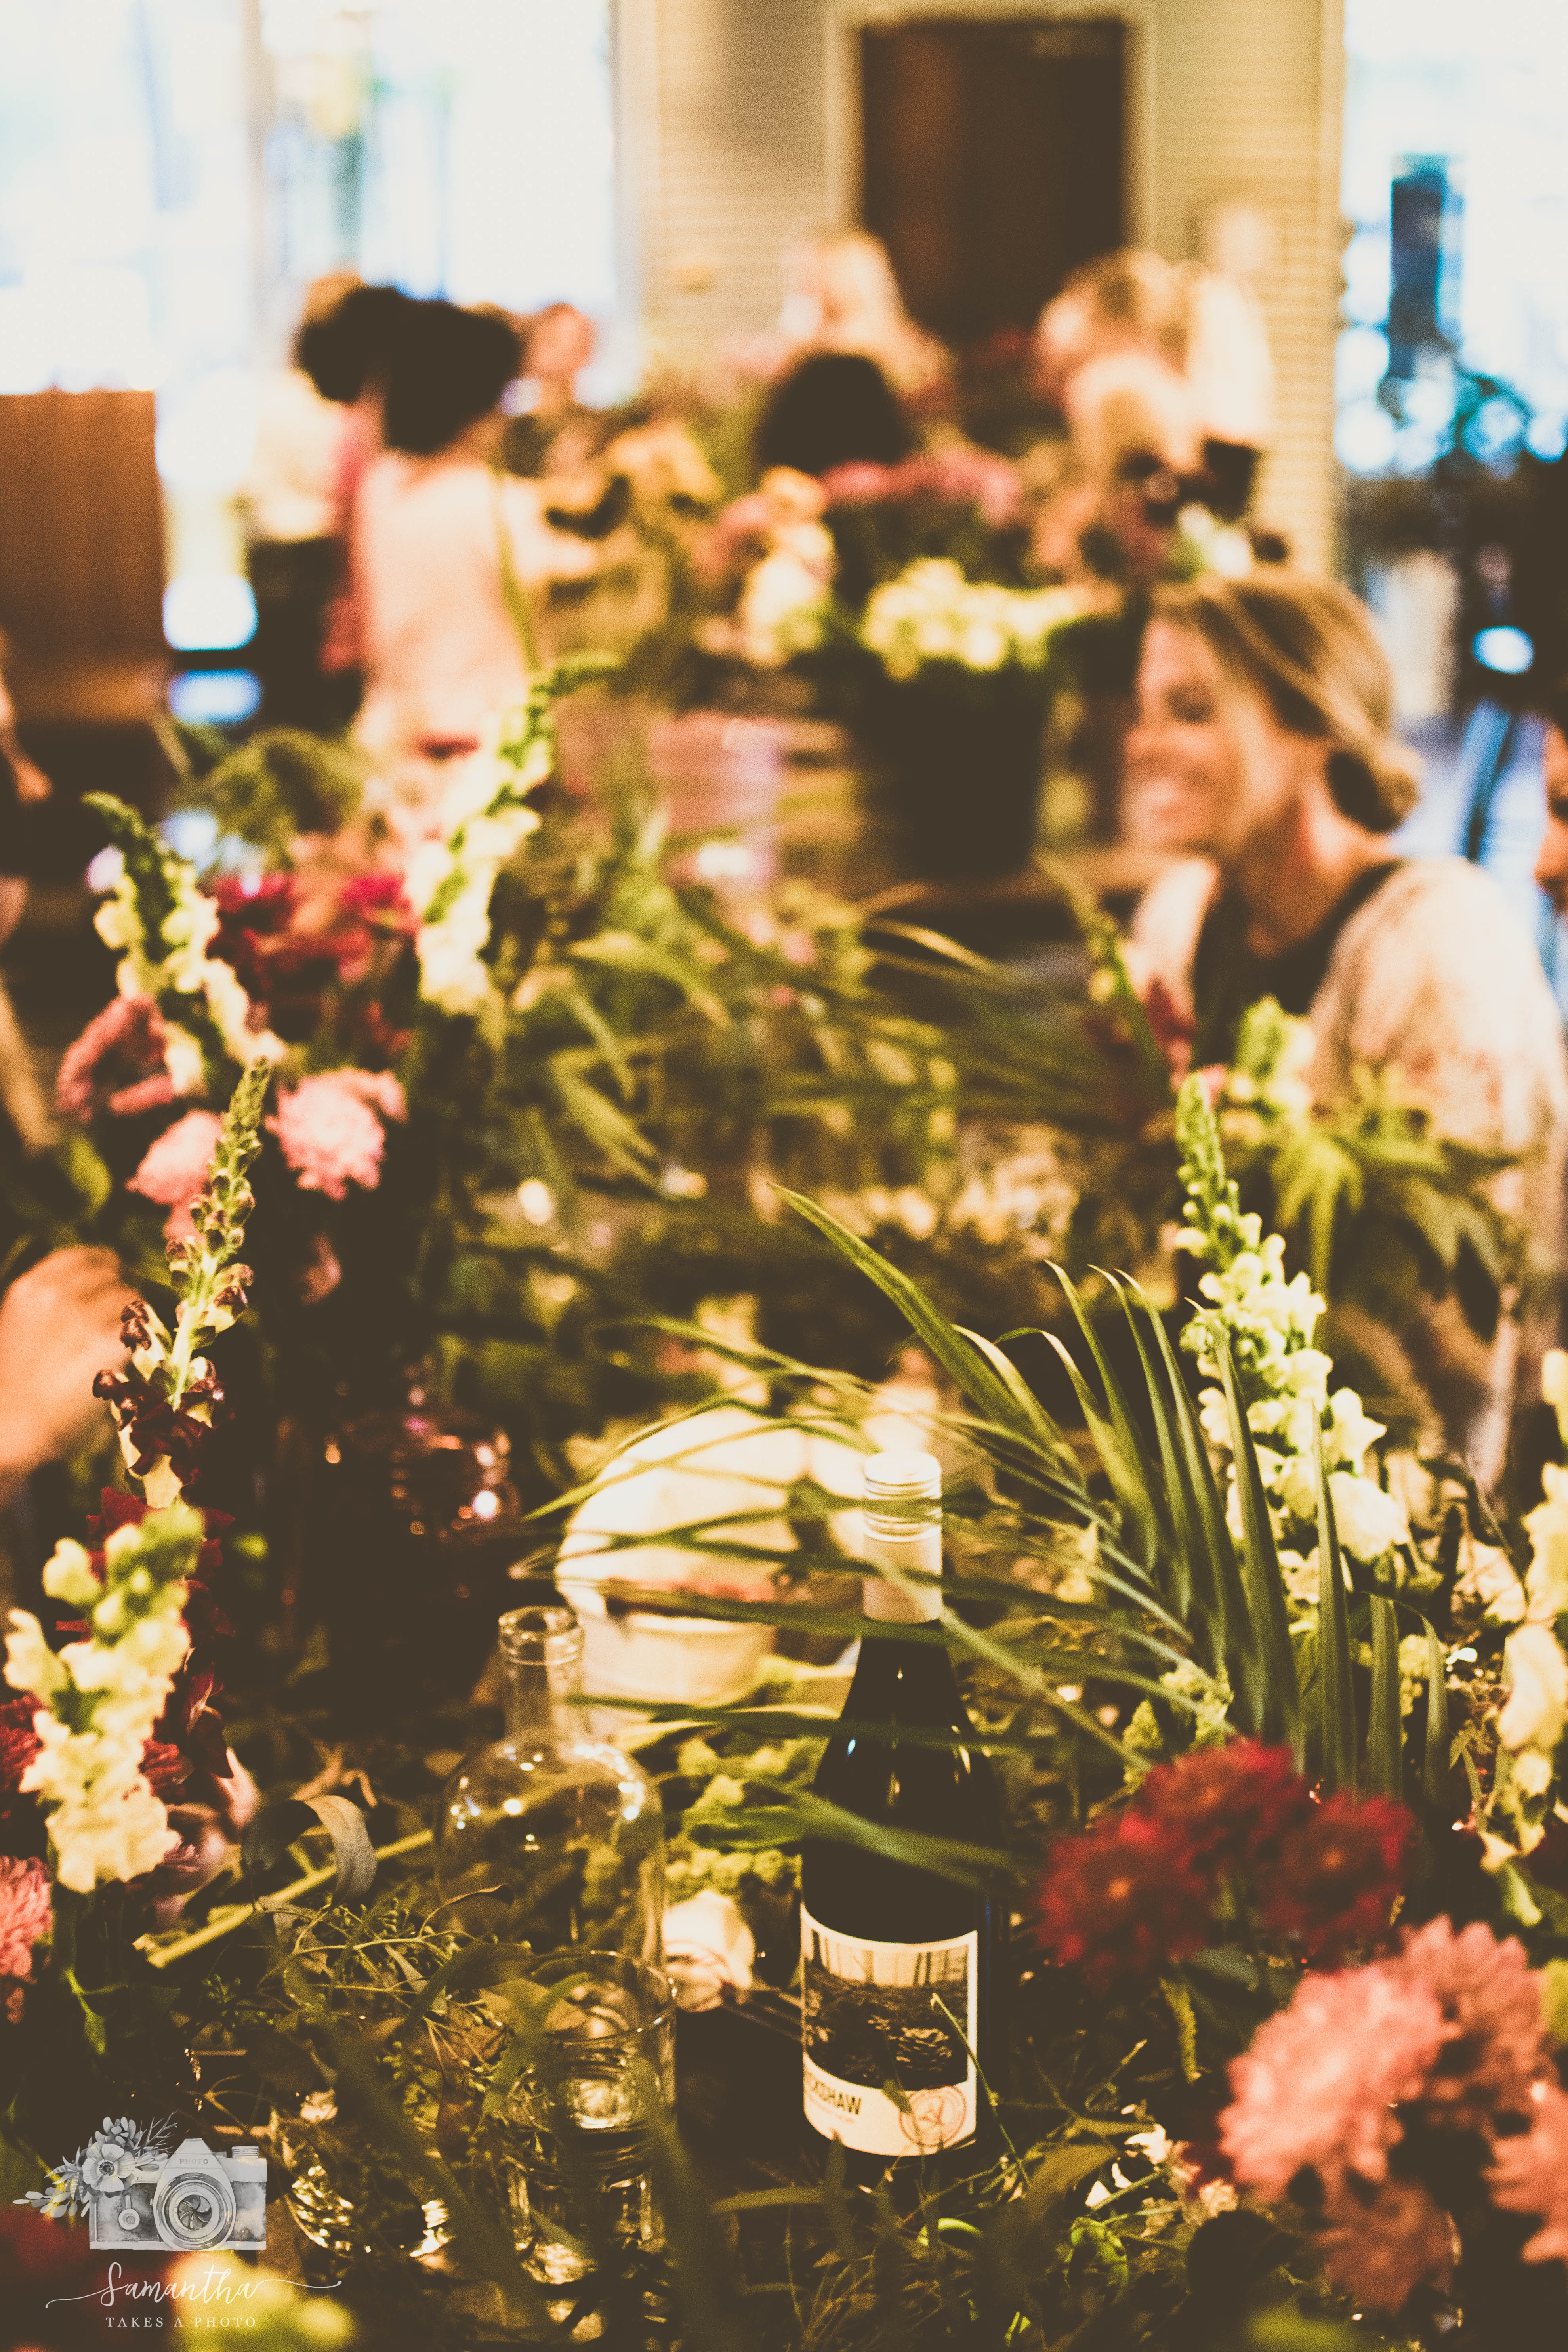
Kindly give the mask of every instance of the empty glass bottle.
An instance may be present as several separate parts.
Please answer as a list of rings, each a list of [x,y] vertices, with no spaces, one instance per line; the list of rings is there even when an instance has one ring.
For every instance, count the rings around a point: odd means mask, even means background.
[[[665,1843],[658,1791],[637,1761],[614,1745],[590,1738],[583,1712],[569,1703],[580,1685],[584,1634],[574,1612],[563,1606],[511,1611],[499,1621],[500,1648],[508,1685],[506,1734],[467,1759],[446,1785],[435,1830],[438,1889],[457,1922],[470,1932],[527,1946],[537,1955],[575,1949],[616,1952],[656,1969],[661,1967]]]

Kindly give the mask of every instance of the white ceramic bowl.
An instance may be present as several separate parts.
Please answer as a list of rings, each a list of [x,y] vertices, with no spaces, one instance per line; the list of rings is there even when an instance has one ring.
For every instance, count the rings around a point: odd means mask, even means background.
[[[725,1705],[754,1688],[773,1643],[771,1626],[636,1611],[610,1614],[602,1587],[610,1582],[684,1590],[721,1566],[712,1556],[659,1539],[661,1534],[732,1512],[775,1513],[738,1528],[737,1538],[777,1552],[781,1569],[788,1565],[795,1542],[781,1511],[790,1485],[809,1474],[835,1494],[858,1493],[861,1457],[854,1448],[807,1431],[760,1426],[754,1416],[739,1406],[718,1406],[687,1420],[659,1424],[638,1436],[605,1468],[602,1483],[574,1516],[561,1549],[555,1581],[582,1621],[584,1637],[584,1685],[586,1695],[697,1705]],[[747,1597],[766,1598],[771,1578],[761,1567],[750,1577],[742,1570],[736,1580],[752,1588]],[[840,1538],[854,1551],[858,1529],[847,1523]]]

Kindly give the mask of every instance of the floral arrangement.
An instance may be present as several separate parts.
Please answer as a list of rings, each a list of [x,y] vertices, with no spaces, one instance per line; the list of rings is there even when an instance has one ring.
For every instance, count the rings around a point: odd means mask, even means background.
[[[740,593],[731,614],[704,622],[698,640],[706,651],[773,670],[807,656],[821,656],[842,667],[868,659],[890,679],[906,682],[932,663],[974,672],[1046,672],[1057,632],[1096,604],[1080,588],[1026,586],[1015,562],[1004,562],[993,543],[997,530],[1017,521],[1018,487],[1008,461],[963,450],[911,458],[900,467],[847,466],[817,481],[781,467],[769,473],[757,490],[731,504],[714,527],[704,556],[710,576],[719,585],[741,572]],[[847,522],[911,509],[929,518],[927,526],[905,532],[910,547],[897,558],[847,540]],[[930,520],[965,514],[985,520],[978,539],[950,520],[932,529]]]
[[[933,667],[950,666],[980,675],[1011,668],[1038,674],[1047,669],[1058,632],[1089,610],[1081,592],[1063,585],[1014,590],[994,583],[966,581],[957,563],[948,559],[920,559],[870,593],[860,624],[859,638],[893,681],[907,681]]]
[[[126,1905],[157,1910],[163,1866],[187,1850],[169,1809],[189,1782],[234,1783],[228,1813],[241,1820],[249,1785],[226,1747],[212,1645],[230,1630],[207,1582],[219,1565],[223,1515],[195,1509],[183,1498],[223,1393],[198,1347],[232,1324],[243,1307],[249,1270],[237,1261],[252,1201],[244,1173],[254,1156],[271,1066],[258,1060],[241,1082],[222,1124],[207,1180],[192,1210],[193,1234],[169,1244],[170,1270],[178,1302],[171,1333],[140,1299],[126,1310],[127,1373],[100,1375],[141,1497],[106,1488],[93,1549],[64,1538],[42,1571],[45,1594],[78,1616],[59,1629],[79,1637],[56,1649],[34,1612],[11,1610],[4,1678],[15,1694],[0,1716],[0,1951],[8,1981],[5,2011],[12,2030],[26,2016],[26,2034],[0,2048],[12,2122],[25,2132],[71,2024],[100,2056],[108,2047],[111,2016],[129,2031],[115,1959],[122,1965]],[[186,1894],[198,1879],[183,1866],[174,1882]]]
[[[743,2150],[717,2156],[732,2192],[716,2215],[689,2172],[668,2173],[670,2288],[687,2311],[757,2305],[761,2351],[850,2352],[873,2321],[962,2342],[984,2321],[1019,2343],[1088,2339],[1170,2352],[1261,2322],[1289,2352],[1380,2347],[1462,2310],[1506,2312],[1516,2343],[1551,2345],[1563,2315],[1563,2095],[1555,2074],[1568,1931],[1547,1832],[1508,1877],[1479,1868],[1505,1693],[1462,1659],[1547,1622],[1511,1612],[1545,1605],[1552,1528],[1540,1525],[1539,1571],[1512,1595],[1488,1563],[1424,1586],[1416,1571],[1453,1539],[1411,1517],[1405,1581],[1392,1589],[1345,1543],[1344,1609],[1291,1615],[1274,1527],[1300,1524],[1265,1477],[1263,1454],[1314,1458],[1341,1384],[1299,1374],[1320,1328],[1229,1184],[1208,1086],[1191,1078],[1179,1104],[1191,1231],[1213,1243],[1202,1348],[1228,1419],[1186,1387],[1180,1351],[1129,1289],[1119,1310],[1145,1351],[1111,1360],[1087,1315],[1075,1326],[1086,1425],[1069,1437],[1029,1388],[1030,1340],[977,1341],[859,1239],[798,1202],[844,1264],[868,1274],[963,1400],[963,1413],[936,1416],[950,1467],[942,1631],[1010,1799],[1007,1852],[905,1853],[932,1868],[990,1874],[1005,1886],[1026,1936],[1002,2155],[964,2179],[924,2182],[916,2211],[815,2179],[781,2185]],[[446,2294],[501,2273],[470,2219],[497,2197],[491,2134],[510,2036],[489,1989],[497,1957],[453,1934],[425,1877],[423,1803],[447,1767],[418,1726],[337,1744],[335,1770],[374,1773],[403,1867],[379,1894],[280,1891],[277,1927],[242,1903],[208,1904],[146,1945],[233,2125],[280,2153],[305,2226],[341,2197],[369,2254],[340,2256],[435,2294],[404,2262],[440,2187]],[[713,1995],[787,2032],[791,1898],[799,1836],[831,1834],[808,1786],[823,1725],[796,1671],[780,1668],[765,1707],[656,1708],[649,1758],[680,1817],[671,1891],[687,1902],[737,1901],[752,1931],[751,1987]],[[735,1318],[691,1334],[792,1406],[784,1425],[847,1435],[873,1392],[835,1367],[759,1350]],[[803,1534],[793,1565],[805,1586],[769,1603],[704,1592],[701,1614],[769,1615],[794,1632],[854,1629],[821,1594],[847,1574],[844,1554]],[[1427,1612],[1439,1654],[1427,1725],[1403,1726],[1394,1612]],[[1328,1469],[1313,1503],[1322,1557],[1342,1557]],[[721,1557],[735,1527],[681,1530]],[[742,2294],[809,2278],[803,2298]],[[1349,2312],[1399,2314],[1390,2336]],[[1344,1475],[1369,1477],[1379,1438]],[[1534,1892],[1532,1925],[1507,1907]]]
[[[1342,1790],[1319,1801],[1287,1749],[1238,1739],[1159,1767],[1141,1780],[1129,1805],[1079,1836],[1058,1840],[1040,1889],[1037,1919],[1041,1945],[1058,1964],[1080,1966],[1097,1988],[1168,1969],[1196,1953],[1269,1939],[1281,1953],[1331,1966],[1347,1951],[1381,1937],[1402,1885],[1416,1824],[1402,1804]]]
[[[1479,2259],[1501,2211],[1531,2217],[1517,2258],[1531,2266],[1568,2257],[1568,2102],[1552,2062],[1542,1976],[1531,1972],[1522,1946],[1477,1920],[1458,1931],[1447,1916],[1404,1932],[1396,1953],[1359,1969],[1305,1978],[1289,2006],[1264,2023],[1229,2073],[1233,2099],[1218,2118],[1219,2148],[1235,2181],[1264,2200],[1300,2203],[1331,2279],[1359,2304],[1396,2313],[1422,2288],[1447,2290],[1454,2282],[1457,2256]],[[1529,2294],[1510,2305],[1511,2324],[1529,2326]]]

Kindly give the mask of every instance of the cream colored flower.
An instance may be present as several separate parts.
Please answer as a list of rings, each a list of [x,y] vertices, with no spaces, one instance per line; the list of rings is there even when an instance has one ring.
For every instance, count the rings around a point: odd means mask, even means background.
[[[1534,1747],[1549,1756],[1555,1748],[1568,1718],[1568,1659],[1547,1626],[1527,1623],[1510,1634],[1505,1646],[1504,1671],[1509,1696],[1497,1723],[1500,1743],[1513,1752]]]

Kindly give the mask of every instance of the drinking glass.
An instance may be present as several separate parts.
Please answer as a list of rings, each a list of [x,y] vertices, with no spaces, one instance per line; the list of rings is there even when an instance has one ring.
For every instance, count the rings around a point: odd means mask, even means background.
[[[530,1967],[533,1984],[563,1986],[563,1993],[545,2020],[539,2046],[509,2094],[500,2115],[497,2147],[516,2245],[535,2277],[551,2284],[570,2284],[635,2248],[656,2252],[664,2240],[648,2165],[653,2125],[674,2105],[674,2000],[665,1971],[621,1954],[572,1948],[552,1954]]]

